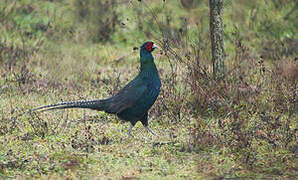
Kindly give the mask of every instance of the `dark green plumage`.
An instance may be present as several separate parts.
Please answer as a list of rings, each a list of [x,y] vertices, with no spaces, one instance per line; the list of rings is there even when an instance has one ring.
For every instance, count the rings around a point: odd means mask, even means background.
[[[128,134],[130,135],[132,127],[136,124],[137,121],[141,121],[144,126],[149,131],[154,134],[155,134],[148,126],[148,111],[154,103],[159,95],[161,84],[157,69],[154,62],[154,59],[151,53],[155,48],[153,42],[146,42],[141,46],[140,51],[140,62],[141,66],[139,74],[116,94],[109,98],[101,100],[76,101],[68,102],[61,102],[61,103],[44,106],[39,107],[32,110],[33,111],[41,110],[44,111],[56,109],[77,108],[86,108],[100,111],[104,111],[111,114],[115,114],[121,119],[125,121],[129,121],[131,124]]]

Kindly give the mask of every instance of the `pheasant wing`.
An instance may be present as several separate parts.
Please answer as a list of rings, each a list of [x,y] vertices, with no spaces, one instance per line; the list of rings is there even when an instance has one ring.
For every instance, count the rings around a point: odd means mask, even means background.
[[[145,92],[146,93],[148,87],[146,82],[142,79],[138,77],[137,77],[129,83],[116,94],[110,98],[108,99],[106,99],[105,111],[109,113],[117,114],[126,109],[133,106],[137,101],[140,97],[141,99]]]

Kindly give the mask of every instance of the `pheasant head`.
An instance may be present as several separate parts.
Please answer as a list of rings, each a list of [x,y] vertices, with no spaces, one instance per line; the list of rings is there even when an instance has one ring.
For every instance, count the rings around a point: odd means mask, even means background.
[[[152,43],[154,42],[149,41],[147,42],[146,42],[141,46],[140,51],[140,57],[141,69],[145,68],[146,67],[150,67],[155,66],[154,63],[154,59],[151,53],[152,53],[152,51],[156,48],[158,47]]]

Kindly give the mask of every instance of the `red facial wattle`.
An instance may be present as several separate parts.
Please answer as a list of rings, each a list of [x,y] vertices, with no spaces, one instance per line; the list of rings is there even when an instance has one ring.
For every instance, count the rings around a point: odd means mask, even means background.
[[[152,50],[153,44],[152,42],[148,42],[145,46],[146,50],[149,52],[153,51]]]

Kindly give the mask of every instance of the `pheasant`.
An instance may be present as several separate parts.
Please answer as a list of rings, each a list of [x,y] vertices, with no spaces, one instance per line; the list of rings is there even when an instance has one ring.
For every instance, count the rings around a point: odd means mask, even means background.
[[[158,136],[148,125],[148,111],[156,100],[159,94],[161,86],[160,78],[152,54],[152,52],[156,47],[153,42],[149,41],[143,44],[140,49],[140,71],[138,75],[117,93],[111,97],[106,99],[92,100],[75,101],[65,102],[43,106],[38,107],[31,110],[31,111],[44,111],[57,109],[76,108],[85,108],[99,111],[103,111],[110,114],[114,114],[124,121],[130,121],[130,127],[127,134],[131,136],[132,129],[139,120],[147,130],[153,134]]]

